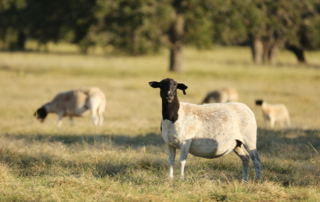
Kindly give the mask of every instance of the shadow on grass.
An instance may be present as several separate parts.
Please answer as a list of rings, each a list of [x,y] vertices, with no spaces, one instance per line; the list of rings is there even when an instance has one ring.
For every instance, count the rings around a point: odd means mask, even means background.
[[[271,181],[280,183],[284,186],[296,185],[301,186],[316,185],[320,185],[320,169],[318,165],[320,157],[315,153],[314,149],[320,152],[320,130],[302,130],[298,129],[280,130],[271,130],[258,128],[258,149],[262,162],[262,176],[263,180]],[[20,176],[30,176],[59,175],[59,174],[79,176],[84,173],[91,173],[98,178],[110,177],[121,180],[133,179],[137,178],[139,184],[141,180],[135,173],[144,170],[156,176],[165,176],[167,172],[168,168],[167,158],[156,158],[152,155],[146,154],[137,155],[134,159],[119,162],[112,159],[96,162],[92,160],[78,162],[75,160],[66,160],[58,156],[47,154],[33,156],[0,148],[0,162],[7,164]],[[151,133],[146,135],[141,135],[133,137],[126,135],[100,135],[102,136],[91,135],[79,136],[70,134],[66,135],[15,135],[11,134],[6,136],[19,140],[23,139],[27,141],[45,141],[60,142],[67,145],[76,144],[83,144],[94,145],[96,141],[111,141],[113,145],[123,146],[130,145],[131,148],[138,148],[144,145],[147,146],[164,147],[164,142],[160,134]],[[187,173],[195,175],[200,173],[204,176],[216,176],[211,179],[220,179],[221,175],[218,173],[224,173],[228,179],[240,179],[242,168],[240,161],[230,161],[226,159],[230,156],[226,156],[218,160],[190,161],[186,167]],[[254,177],[254,170],[251,164],[250,176]]]
[[[92,134],[81,135],[77,134],[72,134],[67,134],[17,134],[5,134],[4,136],[9,138],[13,138],[18,140],[23,139],[29,141],[39,141],[60,142],[67,145],[78,143],[79,144],[84,144],[93,145],[98,142],[104,142],[109,141],[116,145],[121,146],[139,147],[144,146],[157,146],[161,147],[165,145],[165,143],[160,133],[149,133],[145,135],[132,136],[128,135],[120,134],[105,134],[100,135]],[[275,130],[260,128],[258,128],[257,146],[258,150],[262,150],[265,148],[272,148],[274,143],[281,144],[288,144],[300,146],[303,145],[308,145],[309,148],[311,145],[316,149],[320,147],[320,130],[307,130],[297,129]]]
[[[135,164],[130,165],[121,163],[116,164],[105,162],[99,162],[95,163],[89,162],[78,162],[70,160],[65,160],[52,155],[38,155],[34,156],[26,154],[16,153],[13,152],[0,150],[1,157],[0,158],[0,162],[9,165],[12,169],[15,174],[19,176],[25,177],[48,176],[59,176],[62,172],[66,177],[67,175],[80,176],[85,173],[90,172],[96,177],[102,178],[108,176],[112,177],[121,174],[126,174],[128,167],[136,167]]]
[[[320,65],[319,64],[305,63],[291,63],[279,62],[271,66],[278,68],[284,68],[282,67],[289,68],[309,68],[320,69]],[[237,61],[231,60],[225,59],[227,60],[211,60],[214,62],[220,64],[224,64],[232,66],[237,65],[250,66],[248,65],[257,66],[262,66],[260,67],[266,66],[270,66],[270,64],[258,64],[258,65],[252,62],[244,61]]]
[[[89,134],[85,135],[71,134],[61,135],[63,134],[54,135],[56,134],[26,134],[22,135],[8,134],[4,135],[5,137],[17,139],[18,140],[23,139],[29,141],[43,141],[56,142],[60,142],[67,145],[78,143],[79,144],[84,144],[93,145],[99,142],[111,142],[116,145],[121,146],[139,147],[144,146],[157,146],[162,147],[165,143],[161,135],[162,134],[151,133],[147,133],[149,134],[143,135],[134,136],[119,134],[103,135]]]
[[[285,144],[294,145],[298,147],[301,147],[302,145],[306,145],[311,148],[313,147],[316,149],[320,147],[320,130],[308,130],[296,129],[276,130],[266,129],[262,128],[258,128],[258,133],[257,131],[258,137],[257,144],[258,150],[263,150],[261,149],[267,148],[272,149],[272,148],[275,143],[278,144]]]
[[[136,171],[145,170],[149,172],[157,173],[161,170],[163,171],[167,169],[167,160],[160,158],[153,158],[145,154],[138,155],[134,159],[130,159],[129,161],[110,158],[97,161],[85,157],[81,160],[77,159],[72,159],[68,160],[56,155],[48,153],[38,154],[33,155],[31,154],[12,151],[10,149],[0,148],[0,163],[8,165],[13,173],[18,176],[25,177],[50,176],[74,176],[78,177],[84,174],[91,174],[97,178],[112,177],[120,180],[125,175],[128,177],[133,176]]]

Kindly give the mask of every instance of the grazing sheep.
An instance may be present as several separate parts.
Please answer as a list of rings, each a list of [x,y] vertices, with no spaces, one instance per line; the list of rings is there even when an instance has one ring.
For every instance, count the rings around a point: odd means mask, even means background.
[[[46,117],[48,113],[55,113],[59,115],[58,126],[60,127],[62,123],[61,121],[62,117],[66,116],[70,116],[70,125],[73,125],[73,116],[81,116],[86,114],[90,109],[93,122],[94,125],[102,125],[103,121],[103,117],[102,113],[104,112],[106,104],[106,99],[104,94],[99,88],[93,87],[84,88],[76,89],[65,92],[61,92],[55,96],[55,98],[50,102],[45,104],[37,110],[38,111],[34,114],[42,123]]]
[[[188,153],[190,153],[196,156],[206,158],[217,158],[229,153],[233,150],[241,159],[243,164],[243,179],[247,182],[249,173],[250,156],[255,168],[256,178],[260,179],[261,175],[261,168],[259,155],[256,149],[257,131],[257,127],[255,117],[253,113],[245,104],[239,103],[209,104],[201,105],[179,102],[177,95],[177,89],[183,90],[184,95],[187,86],[172,79],[167,78],[159,82],[153,81],[148,84],[154,88],[160,88],[160,95],[162,99],[162,117],[161,126],[162,136],[167,145],[169,156],[169,178],[173,178],[173,171],[176,149],[180,149],[180,174],[182,179],[184,176],[184,169]]]
[[[202,103],[220,103],[233,102],[237,102],[239,98],[239,95],[236,89],[232,88],[228,87],[230,88],[225,88],[208,93],[208,94],[205,98]]]
[[[268,121],[269,119],[271,128],[274,128],[274,125],[276,121],[279,121],[282,128],[284,127],[284,122],[287,122],[288,127],[291,127],[290,119],[288,110],[284,104],[269,104],[262,100],[256,100],[256,104],[257,106],[261,106],[263,114],[264,121],[264,125],[266,128],[267,124],[267,119]]]

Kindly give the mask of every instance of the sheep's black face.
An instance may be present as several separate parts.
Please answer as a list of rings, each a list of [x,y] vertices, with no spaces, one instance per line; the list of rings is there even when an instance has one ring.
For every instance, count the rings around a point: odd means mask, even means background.
[[[46,107],[41,107],[41,109],[40,107],[34,115],[38,117],[36,118],[41,121],[42,122],[43,122],[47,115],[48,114],[45,108]]]
[[[183,84],[179,83],[178,84],[175,80],[168,78],[166,79],[165,79],[160,82],[152,81],[154,82],[149,82],[149,85],[154,88],[160,88],[160,95],[162,99],[162,100],[166,100],[168,103],[172,103],[174,100],[177,94],[177,89],[183,90],[184,94],[186,94],[185,91],[188,87]]]
[[[162,99],[167,100],[167,102],[171,103],[174,99],[177,93],[177,87],[178,83],[174,80],[170,79],[165,79],[160,82],[160,95]]]
[[[255,102],[257,106],[261,106],[263,104],[263,100],[256,100],[256,102]]]

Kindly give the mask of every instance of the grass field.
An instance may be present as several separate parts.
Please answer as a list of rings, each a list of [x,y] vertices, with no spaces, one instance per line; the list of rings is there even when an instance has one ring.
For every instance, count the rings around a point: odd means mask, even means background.
[[[300,67],[291,53],[280,51],[277,66],[262,65],[258,66],[251,63],[250,49],[244,48],[229,48],[221,47],[199,52],[191,48],[185,50],[185,70],[183,74],[168,73],[168,55],[166,51],[157,56],[130,57],[93,54],[85,55],[77,54],[73,47],[62,48],[51,46],[48,53],[26,52],[0,52],[0,201],[209,201],[320,201],[320,121],[319,117],[320,105],[320,52],[305,53],[309,64]],[[168,156],[166,147],[160,133],[161,105],[159,90],[150,88],[148,81],[160,80],[168,77],[188,85],[187,95],[178,94],[180,101],[200,103],[208,91],[229,86],[234,87],[239,91],[240,101],[248,105],[255,114],[259,128],[258,133],[258,149],[262,163],[262,181],[254,181],[254,169],[251,165],[249,184],[241,183],[242,163],[234,153],[214,160],[203,159],[188,155],[184,181],[179,179],[178,152],[174,172],[176,178],[172,181],[167,180],[168,164]],[[53,98],[59,92],[81,86],[97,86],[105,92],[107,99],[104,126],[96,128],[92,126],[90,117],[76,118],[73,127],[69,126],[68,119],[64,118],[62,128],[57,128],[57,115],[49,115],[44,124],[37,122],[33,116],[36,109]],[[261,98],[271,103],[286,103],[290,113],[293,129],[281,130],[277,123],[275,130],[264,128],[261,109],[253,105],[256,98]]]

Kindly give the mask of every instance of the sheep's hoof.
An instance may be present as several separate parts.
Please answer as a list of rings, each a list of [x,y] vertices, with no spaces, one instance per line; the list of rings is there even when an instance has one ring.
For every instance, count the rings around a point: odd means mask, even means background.
[[[248,180],[242,179],[241,183],[242,182],[244,184],[248,184]]]

